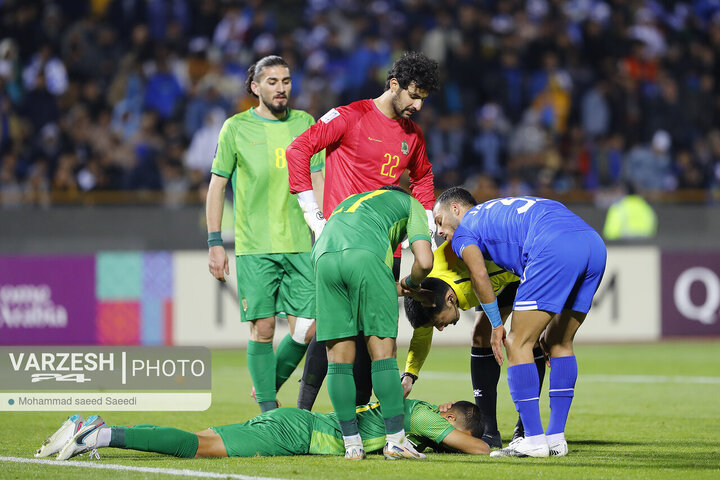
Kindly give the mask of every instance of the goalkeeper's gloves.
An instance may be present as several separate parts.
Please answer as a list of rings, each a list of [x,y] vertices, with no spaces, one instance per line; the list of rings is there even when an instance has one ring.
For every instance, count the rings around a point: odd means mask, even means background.
[[[301,192],[297,195],[299,203],[303,212],[305,221],[313,232],[317,241],[325,225],[326,221],[316,201],[312,190],[306,190],[308,191]]]

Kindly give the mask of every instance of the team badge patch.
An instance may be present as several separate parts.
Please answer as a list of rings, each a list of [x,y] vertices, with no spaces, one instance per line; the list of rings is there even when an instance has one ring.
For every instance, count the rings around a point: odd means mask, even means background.
[[[242,302],[243,311],[247,311],[248,306],[246,298],[242,298],[241,302]]]
[[[408,143],[404,140],[403,139],[401,146],[401,150],[404,155],[407,155],[409,151],[409,147]]]

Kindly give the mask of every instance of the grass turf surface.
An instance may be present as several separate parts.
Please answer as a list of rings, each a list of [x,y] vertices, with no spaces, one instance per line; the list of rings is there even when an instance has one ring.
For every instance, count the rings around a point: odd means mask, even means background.
[[[704,341],[630,345],[581,345],[576,348],[580,372],[566,433],[570,450],[568,457],[543,459],[491,459],[485,456],[430,454],[426,462],[390,462],[375,454],[362,462],[349,462],[340,457],[305,456],[268,458],[180,459],[155,454],[115,449],[100,449],[101,463],[158,468],[167,468],[279,478],[370,478],[374,480],[389,478],[516,478],[611,479],[720,478],[720,341]],[[242,422],[260,412],[248,394],[251,384],[243,351],[213,351],[213,404],[206,412],[101,412],[107,423],[113,425],[148,423],[178,427],[190,431],[199,431],[209,426]],[[469,372],[469,347],[434,347],[411,396],[435,403],[461,399],[473,400]],[[2,412],[0,456],[31,458],[34,451],[62,422],[68,414],[64,412]],[[63,479],[91,475],[97,478],[180,478],[167,475],[0,462],[0,479],[44,478]],[[498,390],[498,417],[500,430],[507,444],[517,418],[503,375]],[[284,406],[293,406],[297,396],[298,369],[282,389],[278,397]],[[316,411],[332,410],[324,387],[315,406]],[[547,375],[540,403],[545,426],[548,418]],[[682,380],[690,377],[713,377],[702,383]],[[400,351],[398,357],[404,360],[406,351]],[[87,416],[94,412],[80,412]]]

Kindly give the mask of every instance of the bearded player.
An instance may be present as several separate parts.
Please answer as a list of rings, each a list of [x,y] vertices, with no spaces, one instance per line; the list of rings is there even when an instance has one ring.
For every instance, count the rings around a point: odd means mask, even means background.
[[[427,96],[438,89],[438,63],[421,53],[407,52],[397,60],[388,72],[384,93],[375,99],[366,99],[332,109],[287,148],[287,158],[291,193],[296,193],[308,224],[318,238],[324,226],[325,220],[342,200],[353,194],[373,190],[386,185],[398,185],[401,174],[408,170],[412,195],[420,202],[426,211],[432,239],[436,228],[432,211],[435,197],[432,169],[427,157],[423,132],[409,117],[421,109]],[[298,407],[311,409],[327,370],[327,360],[324,347],[313,340],[308,349],[298,403]],[[357,385],[357,404],[368,403],[371,394],[370,361],[364,341],[360,339],[357,343],[357,353],[354,374]],[[322,212],[319,207],[312,189],[310,160],[312,156],[326,148],[326,177]],[[395,252],[393,272],[397,281],[399,277],[400,250]]]

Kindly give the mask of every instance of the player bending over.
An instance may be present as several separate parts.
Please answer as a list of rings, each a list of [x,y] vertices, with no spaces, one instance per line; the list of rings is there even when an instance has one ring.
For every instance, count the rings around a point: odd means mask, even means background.
[[[318,455],[342,455],[346,452],[336,413],[322,414],[296,408],[278,408],[259,415],[244,423],[214,427],[195,433],[188,432],[175,428],[152,425],[108,426],[101,417],[94,415],[85,421],[81,415],[72,415],[39,449],[35,456],[45,457],[58,453],[57,460],[66,460],[74,456],[101,448],[110,447],[159,453],[184,458],[278,456],[313,454]],[[466,401],[454,402],[449,410],[440,414],[438,407],[419,400],[404,400],[404,408],[408,438],[416,444],[419,451],[430,447],[437,452],[458,452],[472,454],[489,454],[488,444],[470,434],[482,430],[481,414],[475,405]],[[385,444],[385,426],[381,406],[377,402],[357,407],[356,412],[365,452],[381,452]]]
[[[492,456],[541,457],[567,455],[568,448],[564,433],[578,372],[573,349],[573,338],[585,319],[604,273],[607,253],[601,237],[590,226],[560,203],[537,197],[515,197],[496,199],[475,206],[468,191],[455,187],[444,192],[437,200],[434,210],[439,235],[452,242],[453,251],[467,264],[473,289],[492,325],[491,346],[498,364],[503,362],[502,346],[505,345],[509,364],[507,371],[509,389],[525,429],[525,436],[513,442],[505,449],[494,451]],[[518,275],[522,279],[514,300],[512,325],[506,339],[498,304],[485,264],[485,258],[491,258],[497,265]],[[539,381],[532,350],[539,339],[550,358],[550,418],[547,431],[543,431],[539,408]]]

